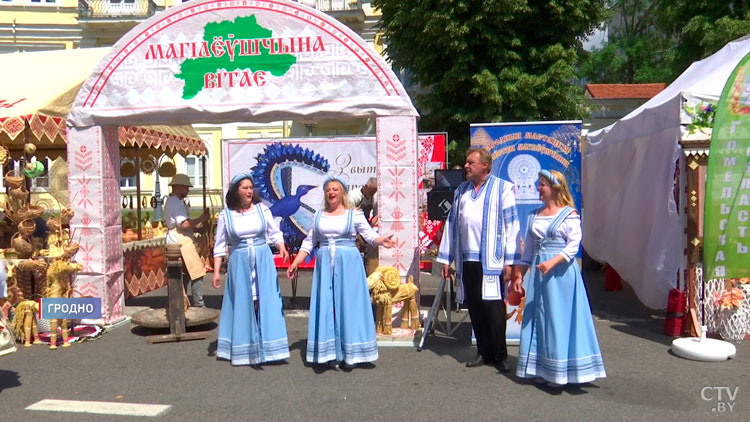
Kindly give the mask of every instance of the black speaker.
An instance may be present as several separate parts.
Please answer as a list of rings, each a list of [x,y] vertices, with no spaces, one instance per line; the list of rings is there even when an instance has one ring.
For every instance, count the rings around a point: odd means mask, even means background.
[[[434,191],[427,192],[428,218],[431,220],[445,220],[448,216],[451,208],[454,195],[454,191],[451,190],[447,191]]]

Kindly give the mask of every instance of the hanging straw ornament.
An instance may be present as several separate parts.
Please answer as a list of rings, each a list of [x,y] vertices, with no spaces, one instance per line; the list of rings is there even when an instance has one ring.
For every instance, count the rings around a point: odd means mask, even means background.
[[[141,160],[141,170],[144,174],[149,175],[153,174],[157,166],[157,160],[154,156],[149,154]]]
[[[158,172],[159,176],[164,177],[171,177],[175,175],[176,173],[176,166],[170,158],[170,161],[167,161],[161,164],[161,165]]]
[[[10,153],[7,147],[3,145],[0,145],[0,165],[4,166],[8,161],[10,157]]]
[[[32,156],[36,153],[37,149],[36,145],[35,145],[31,143],[28,143],[24,144],[24,153],[28,156]]]
[[[136,169],[134,164],[130,161],[126,161],[121,164],[120,171],[120,176],[123,177],[132,177],[136,175]]]

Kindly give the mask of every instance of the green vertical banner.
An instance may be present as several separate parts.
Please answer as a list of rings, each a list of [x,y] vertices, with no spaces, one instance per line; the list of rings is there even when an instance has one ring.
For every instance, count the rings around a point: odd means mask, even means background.
[[[727,82],[717,107],[710,147],[705,206],[704,233],[704,263],[706,270],[706,279],[725,278],[741,278],[750,276],[750,170],[750,55],[743,58],[733,72]]]

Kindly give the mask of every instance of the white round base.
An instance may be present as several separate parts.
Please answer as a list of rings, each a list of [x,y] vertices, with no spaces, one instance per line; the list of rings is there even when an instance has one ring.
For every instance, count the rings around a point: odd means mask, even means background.
[[[688,359],[700,361],[713,362],[725,361],[730,358],[734,358],[736,354],[736,347],[731,343],[724,341],[708,338],[703,339],[692,337],[680,338],[673,340],[671,350],[678,356]]]

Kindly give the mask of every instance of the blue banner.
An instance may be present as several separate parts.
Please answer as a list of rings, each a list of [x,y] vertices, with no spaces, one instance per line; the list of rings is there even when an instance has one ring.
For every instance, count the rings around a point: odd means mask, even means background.
[[[571,194],[577,209],[581,211],[581,121],[551,122],[471,124],[471,148],[485,148],[493,155],[492,174],[513,183],[516,189],[516,198],[521,227],[521,233],[525,233],[528,214],[541,205],[537,189],[538,172],[543,169],[560,171],[567,180]]]
[[[102,303],[101,298],[81,297],[77,298],[40,298],[40,317],[43,319],[101,319],[102,313]]]
[[[542,205],[537,188],[539,170],[556,170],[562,173],[567,180],[576,209],[581,210],[581,121],[554,122],[505,123],[487,124],[471,124],[471,148],[485,148],[490,152],[493,158],[492,174],[515,184],[517,208],[521,226],[521,234],[525,234],[529,214]],[[515,307],[507,306],[509,316],[506,333],[509,344],[517,344],[520,337],[520,315],[516,314],[519,310]]]

